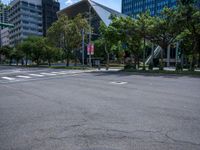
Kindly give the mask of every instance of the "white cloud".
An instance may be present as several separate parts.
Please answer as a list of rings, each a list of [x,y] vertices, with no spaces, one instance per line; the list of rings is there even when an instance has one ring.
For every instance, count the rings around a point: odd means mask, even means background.
[[[73,3],[73,1],[72,0],[68,0],[64,3],[67,5],[72,5]]]
[[[65,4],[68,6],[73,4],[79,1],[80,0],[66,0]]]

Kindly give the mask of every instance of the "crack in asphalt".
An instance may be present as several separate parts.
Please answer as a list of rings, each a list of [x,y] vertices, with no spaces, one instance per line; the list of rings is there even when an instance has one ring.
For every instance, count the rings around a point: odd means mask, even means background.
[[[184,141],[175,139],[170,136],[169,133],[172,132],[176,131],[175,128],[174,130],[170,130],[165,133],[165,136],[169,139],[176,143],[190,144],[191,145],[200,146],[200,143],[196,143],[188,141]]]
[[[200,146],[200,144],[194,143],[193,142],[177,140],[173,138],[168,135],[170,132],[174,132],[176,130],[171,130],[164,133],[161,131],[140,130],[135,130],[130,132],[126,131],[112,129],[98,128],[86,128],[81,131],[73,136],[61,136],[63,137],[55,136],[49,136],[48,139],[55,140],[62,140],[70,139],[74,138],[78,140],[82,140],[84,142],[84,146],[89,149],[90,147],[90,142],[93,140],[102,141],[100,140],[115,139],[122,140],[122,139],[126,140],[127,139],[138,140],[144,142],[154,142],[168,144],[187,144],[195,146]],[[73,125],[66,127],[69,128],[80,128],[78,129],[84,128],[84,124],[76,124],[78,125]],[[157,134],[159,134],[164,139],[156,139]]]

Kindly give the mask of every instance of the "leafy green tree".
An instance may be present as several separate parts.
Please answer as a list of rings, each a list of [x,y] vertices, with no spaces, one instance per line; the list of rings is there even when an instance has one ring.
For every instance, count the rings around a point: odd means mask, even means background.
[[[16,62],[17,66],[18,66],[20,59],[21,61],[24,57],[24,54],[22,50],[17,46],[18,47],[14,48],[12,54],[12,58],[16,60]],[[22,62],[22,64],[23,64],[23,63]]]
[[[191,42],[189,42],[191,45],[191,49],[190,47],[192,57],[190,63],[190,70],[194,70],[195,65],[195,61],[198,54],[199,56],[199,65],[200,63],[200,10],[193,5],[191,4],[186,5],[186,4],[184,5],[180,5],[178,9],[179,13],[180,14],[182,23],[181,22],[183,29],[184,27],[182,34],[181,32],[180,40],[188,39]],[[183,41],[182,44],[184,44]],[[191,38],[188,38],[189,37]]]
[[[44,54],[45,43],[43,38],[41,37],[30,37],[26,40],[30,40],[28,41],[32,42],[31,47],[32,48],[31,51],[31,57],[32,61],[35,61],[38,67],[42,59],[42,57]]]
[[[47,40],[49,39],[44,39],[46,44],[44,47],[43,56],[43,60],[48,62],[48,65],[51,66],[52,62],[60,59],[61,53],[60,49],[55,47],[56,46],[51,45],[51,43]]]
[[[12,58],[13,48],[9,46],[4,46],[0,48],[0,54],[4,56],[5,56],[5,58],[9,60],[9,62],[10,66],[12,62]]]
[[[153,22],[151,15],[150,17],[150,13],[148,10],[147,12],[139,14],[138,17],[135,22],[136,26],[136,30],[138,31],[136,31],[139,35],[140,36],[143,38],[143,70],[145,70],[146,69],[145,64],[146,47],[146,40],[148,35],[149,29],[151,26]]]
[[[100,36],[99,41],[101,45],[104,45],[104,50],[106,54],[106,67],[107,71],[109,68],[110,54],[110,52],[108,48],[109,41],[107,40],[109,40],[108,35],[108,28],[105,24],[101,22],[100,27]]]
[[[155,17],[153,20],[153,24],[149,30],[149,34],[148,37],[151,42],[155,44],[160,46],[162,48],[161,51],[160,68],[160,70],[163,70],[164,64],[163,66],[163,62],[164,50],[167,51],[168,46],[172,44],[176,41],[177,36],[180,34],[181,30],[180,30],[181,28],[177,19],[177,12],[176,10],[172,10],[169,8],[164,8],[163,12],[162,13],[162,17]]]
[[[17,49],[21,50],[23,52],[25,60],[25,64],[27,67],[28,63],[28,60],[32,59],[31,58],[32,45],[31,41],[27,40],[24,41],[17,46]]]
[[[110,56],[113,51],[113,46],[117,44],[118,40],[117,39],[116,32],[116,28],[111,25],[107,26],[102,22],[101,22],[100,26],[99,30],[100,28],[100,35],[99,42],[102,43],[100,44],[104,46],[104,51],[106,55],[106,68],[108,71],[109,67],[110,61]]]
[[[133,63],[134,61],[134,66],[133,66],[135,69],[137,64],[139,67],[139,58],[142,48],[142,40],[143,36],[138,32],[138,27],[135,20],[129,17],[124,18],[122,17],[117,17],[113,19],[113,21],[110,26],[111,26],[114,28],[113,33],[116,37],[115,41],[121,42],[124,48],[121,50],[124,50],[130,54],[131,62],[131,68]]]
[[[71,20],[69,20],[67,16],[63,15],[59,17],[59,18],[49,29],[47,35],[48,40],[52,43],[57,47],[61,48],[63,51],[64,56],[66,59],[66,65],[69,66],[70,58],[73,56],[74,52],[73,50],[75,50],[79,48],[81,44],[82,37],[81,35],[81,31],[83,28],[86,32],[88,30],[89,26],[86,20],[80,15],[78,15],[75,19]]]

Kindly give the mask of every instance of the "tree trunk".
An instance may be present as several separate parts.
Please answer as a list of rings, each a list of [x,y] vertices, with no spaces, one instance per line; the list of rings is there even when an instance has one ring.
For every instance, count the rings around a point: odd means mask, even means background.
[[[143,45],[144,43],[143,47],[144,45],[143,50],[143,70],[146,70],[145,63],[145,57],[146,47],[145,49],[146,45],[146,41],[144,37],[144,41]]]
[[[19,63],[19,59],[16,60],[16,65],[18,66]]]
[[[107,57],[106,66],[106,70],[109,70],[109,58],[110,60],[109,56],[109,52],[107,50],[107,45],[105,43],[105,50]]]
[[[48,66],[51,67],[51,62],[52,61],[48,60]]]
[[[12,63],[12,58],[10,58],[9,64],[11,67]]]
[[[70,57],[69,54],[67,54],[66,67],[69,67],[70,58],[69,60]]]
[[[107,53],[107,61],[106,70],[109,70],[109,61],[110,57],[109,59],[109,53]]]
[[[199,50],[199,55],[198,62],[198,66],[200,69],[200,52]]]
[[[74,61],[74,66],[77,66],[77,52],[75,50],[75,61],[74,59],[75,63]]]
[[[39,59],[38,60],[37,58],[36,63],[38,67],[40,63],[39,64]]]
[[[131,67],[132,69],[136,69],[136,64],[135,66],[136,62],[135,64],[136,60],[135,62],[136,58],[134,61],[134,54],[133,56],[132,51],[130,55],[131,59]]]
[[[139,70],[140,65],[140,61],[139,54],[137,56],[137,65],[136,69]]]
[[[162,71],[163,69],[164,71],[163,60],[163,48],[161,48],[161,52],[160,65],[159,69]]]
[[[28,58],[26,54],[25,62],[26,68],[28,64]]]
[[[24,66],[24,61],[25,60],[21,59],[21,65]]]
[[[75,61],[74,66],[77,66],[77,57],[75,57]]]
[[[149,66],[149,70],[153,70],[154,64],[154,45],[152,43],[151,52],[151,58]]]
[[[192,59],[190,63],[190,71],[194,71],[195,69],[195,57],[193,53]]]
[[[69,59],[67,59],[67,67],[69,67]]]

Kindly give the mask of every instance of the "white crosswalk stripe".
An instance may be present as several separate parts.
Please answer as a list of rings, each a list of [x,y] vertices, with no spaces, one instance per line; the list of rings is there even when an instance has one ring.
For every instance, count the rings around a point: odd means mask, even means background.
[[[65,72],[50,72],[53,74],[58,74],[63,75],[68,73]]]
[[[57,74],[49,73],[40,73],[41,75],[54,76]]]
[[[17,80],[15,78],[7,77],[2,77],[2,79],[5,79],[10,81]]]
[[[29,79],[32,77],[28,76],[17,76],[18,78],[22,78]]]
[[[25,79],[29,80],[27,79],[32,79],[36,78],[36,79],[40,77],[42,78],[42,77],[46,78],[44,77],[53,76],[66,75],[75,76],[79,74],[80,73],[86,72],[87,71],[77,70],[68,70],[64,71],[60,71],[48,72],[43,72],[39,73],[41,72],[34,73],[34,72],[32,73],[20,75],[19,74],[11,77],[7,76],[3,77],[0,77],[1,79],[4,79],[4,81],[2,80],[4,82],[5,80],[10,81],[24,81]]]
[[[36,74],[29,74],[30,76],[39,77],[44,77],[44,75]]]

